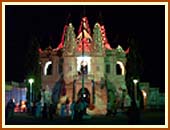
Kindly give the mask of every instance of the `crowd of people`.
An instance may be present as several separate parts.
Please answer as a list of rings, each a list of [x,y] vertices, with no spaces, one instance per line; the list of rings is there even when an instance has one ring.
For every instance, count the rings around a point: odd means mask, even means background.
[[[39,101],[34,102],[31,104],[27,103],[26,106],[26,111],[22,111],[27,113],[30,114],[36,118],[49,119],[54,119],[54,116],[61,116],[63,118],[68,117],[72,120],[90,119],[92,117],[88,115],[86,111],[89,104],[85,101],[87,100],[83,100],[83,98],[80,98],[76,101],[72,101],[71,104],[68,98],[67,98],[65,102],[62,103],[60,108],[59,111],[57,111],[57,106],[53,104],[49,104],[45,103],[42,105],[43,104]],[[140,110],[137,106],[135,100],[134,102],[132,99],[131,104],[125,111],[123,104],[122,103],[122,107],[120,107],[128,117],[128,123],[131,124],[138,124],[140,121]],[[10,99],[6,106],[6,110],[5,113],[6,119],[8,119],[12,118],[14,114],[14,110],[16,106],[13,100],[11,99]],[[110,115],[114,115],[115,116],[117,112],[117,108],[115,106],[115,108],[112,112],[108,110],[106,116]],[[20,104],[19,106],[21,107]],[[109,108],[109,105],[108,106]],[[58,112],[58,115],[57,114]]]
[[[81,98],[80,98],[76,101],[72,101],[71,105],[67,99],[66,102],[61,104],[60,115],[62,117],[70,117],[71,120],[79,120],[84,119],[88,117],[89,117],[86,111],[87,107],[88,107],[88,103],[84,100]]]
[[[5,115],[6,119],[10,119],[13,118],[14,114],[14,112],[28,112],[26,113],[30,114],[36,118],[40,118],[45,119],[50,118],[48,119],[53,119],[53,118],[55,114],[55,106],[53,106],[53,104],[46,105],[48,104],[46,103],[44,103],[42,107],[42,103],[40,101],[36,101],[32,103],[26,102],[25,102],[24,106],[25,106],[23,109],[22,101],[20,101],[19,105],[16,105],[14,101],[12,100],[14,99],[10,99],[7,104],[5,110]]]
[[[23,111],[16,111],[19,112],[26,112],[30,115],[34,116],[36,118],[49,119],[53,119],[55,118],[53,117],[58,115],[62,117],[62,118],[67,117],[68,117],[72,120],[77,120],[81,119],[85,117],[85,114],[87,117],[86,109],[88,105],[85,100],[79,99],[76,101],[72,101],[72,103],[71,104],[68,98],[67,98],[65,102],[61,104],[60,109],[57,109],[57,106],[53,104],[49,104],[45,103],[43,105],[40,101],[36,101],[32,103],[26,103],[26,109]],[[7,103],[6,108],[6,119],[12,118],[14,114],[14,109],[15,111],[16,107],[19,107],[19,110],[22,106],[20,105],[16,106],[12,99]]]
[[[43,104],[39,101],[35,101],[37,102],[33,102],[31,106],[30,107],[30,108],[27,112],[31,114],[36,118],[49,119],[53,120],[52,119],[54,118],[56,109],[54,105],[53,104],[49,104],[45,103]]]

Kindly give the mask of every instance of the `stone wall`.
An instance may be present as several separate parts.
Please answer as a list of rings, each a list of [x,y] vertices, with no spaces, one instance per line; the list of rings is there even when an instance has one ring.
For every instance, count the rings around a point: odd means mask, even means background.
[[[159,88],[150,87],[150,86],[149,82],[141,82],[140,84],[139,82],[139,87],[140,89],[143,93],[144,102],[145,108],[150,109],[164,109],[165,105],[165,95],[164,93],[160,93],[159,90]]]

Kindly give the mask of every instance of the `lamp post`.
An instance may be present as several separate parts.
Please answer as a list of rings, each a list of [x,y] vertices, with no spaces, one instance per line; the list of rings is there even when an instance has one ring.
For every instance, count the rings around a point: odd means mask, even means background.
[[[83,26],[82,24],[82,51],[83,63],[84,61],[84,24]],[[82,76],[82,96],[84,93],[84,71],[83,69]],[[84,23],[85,23],[85,19],[83,18],[83,25]]]
[[[140,81],[137,79],[133,79],[134,87],[134,93],[135,101],[137,104],[137,83]]]
[[[30,104],[32,101],[32,84],[34,83],[34,79],[30,78],[28,81],[30,85]]]

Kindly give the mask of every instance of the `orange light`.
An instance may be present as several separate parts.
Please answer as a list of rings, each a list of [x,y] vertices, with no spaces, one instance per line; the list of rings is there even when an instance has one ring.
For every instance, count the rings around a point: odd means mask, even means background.
[[[24,112],[26,109],[25,101],[22,101],[21,104],[21,112]]]
[[[143,90],[141,90],[144,97],[145,99],[147,97],[147,93]]]

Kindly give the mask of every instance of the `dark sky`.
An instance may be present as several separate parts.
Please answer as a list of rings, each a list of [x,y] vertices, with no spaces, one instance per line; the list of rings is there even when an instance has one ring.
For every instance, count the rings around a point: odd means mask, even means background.
[[[109,42],[112,47],[117,47],[117,40],[121,46],[122,45],[125,50],[128,46],[127,41],[129,34],[134,34],[138,45],[138,49],[143,61],[144,65],[144,72],[141,78],[141,81],[149,81],[152,86],[156,87],[160,87],[164,90],[165,82],[165,16],[165,12],[164,5],[136,5],[132,6],[124,5],[117,6],[119,5],[101,6],[97,5],[85,6],[81,5],[75,6],[68,6],[64,5],[56,6],[55,5],[51,6],[16,6],[6,5],[5,12],[5,33],[6,37],[5,46],[5,80],[8,81],[19,81],[19,82],[24,80],[24,63],[26,60],[26,52],[32,38],[37,37],[41,41],[40,45],[44,50],[50,43],[53,47],[57,47],[58,43],[60,42],[64,25],[70,20],[75,28],[75,33],[77,34],[81,19],[84,14],[88,17],[89,23],[92,31],[94,24],[98,21],[104,24],[106,29],[106,34],[108,38]],[[71,16],[69,19],[69,15]]]

